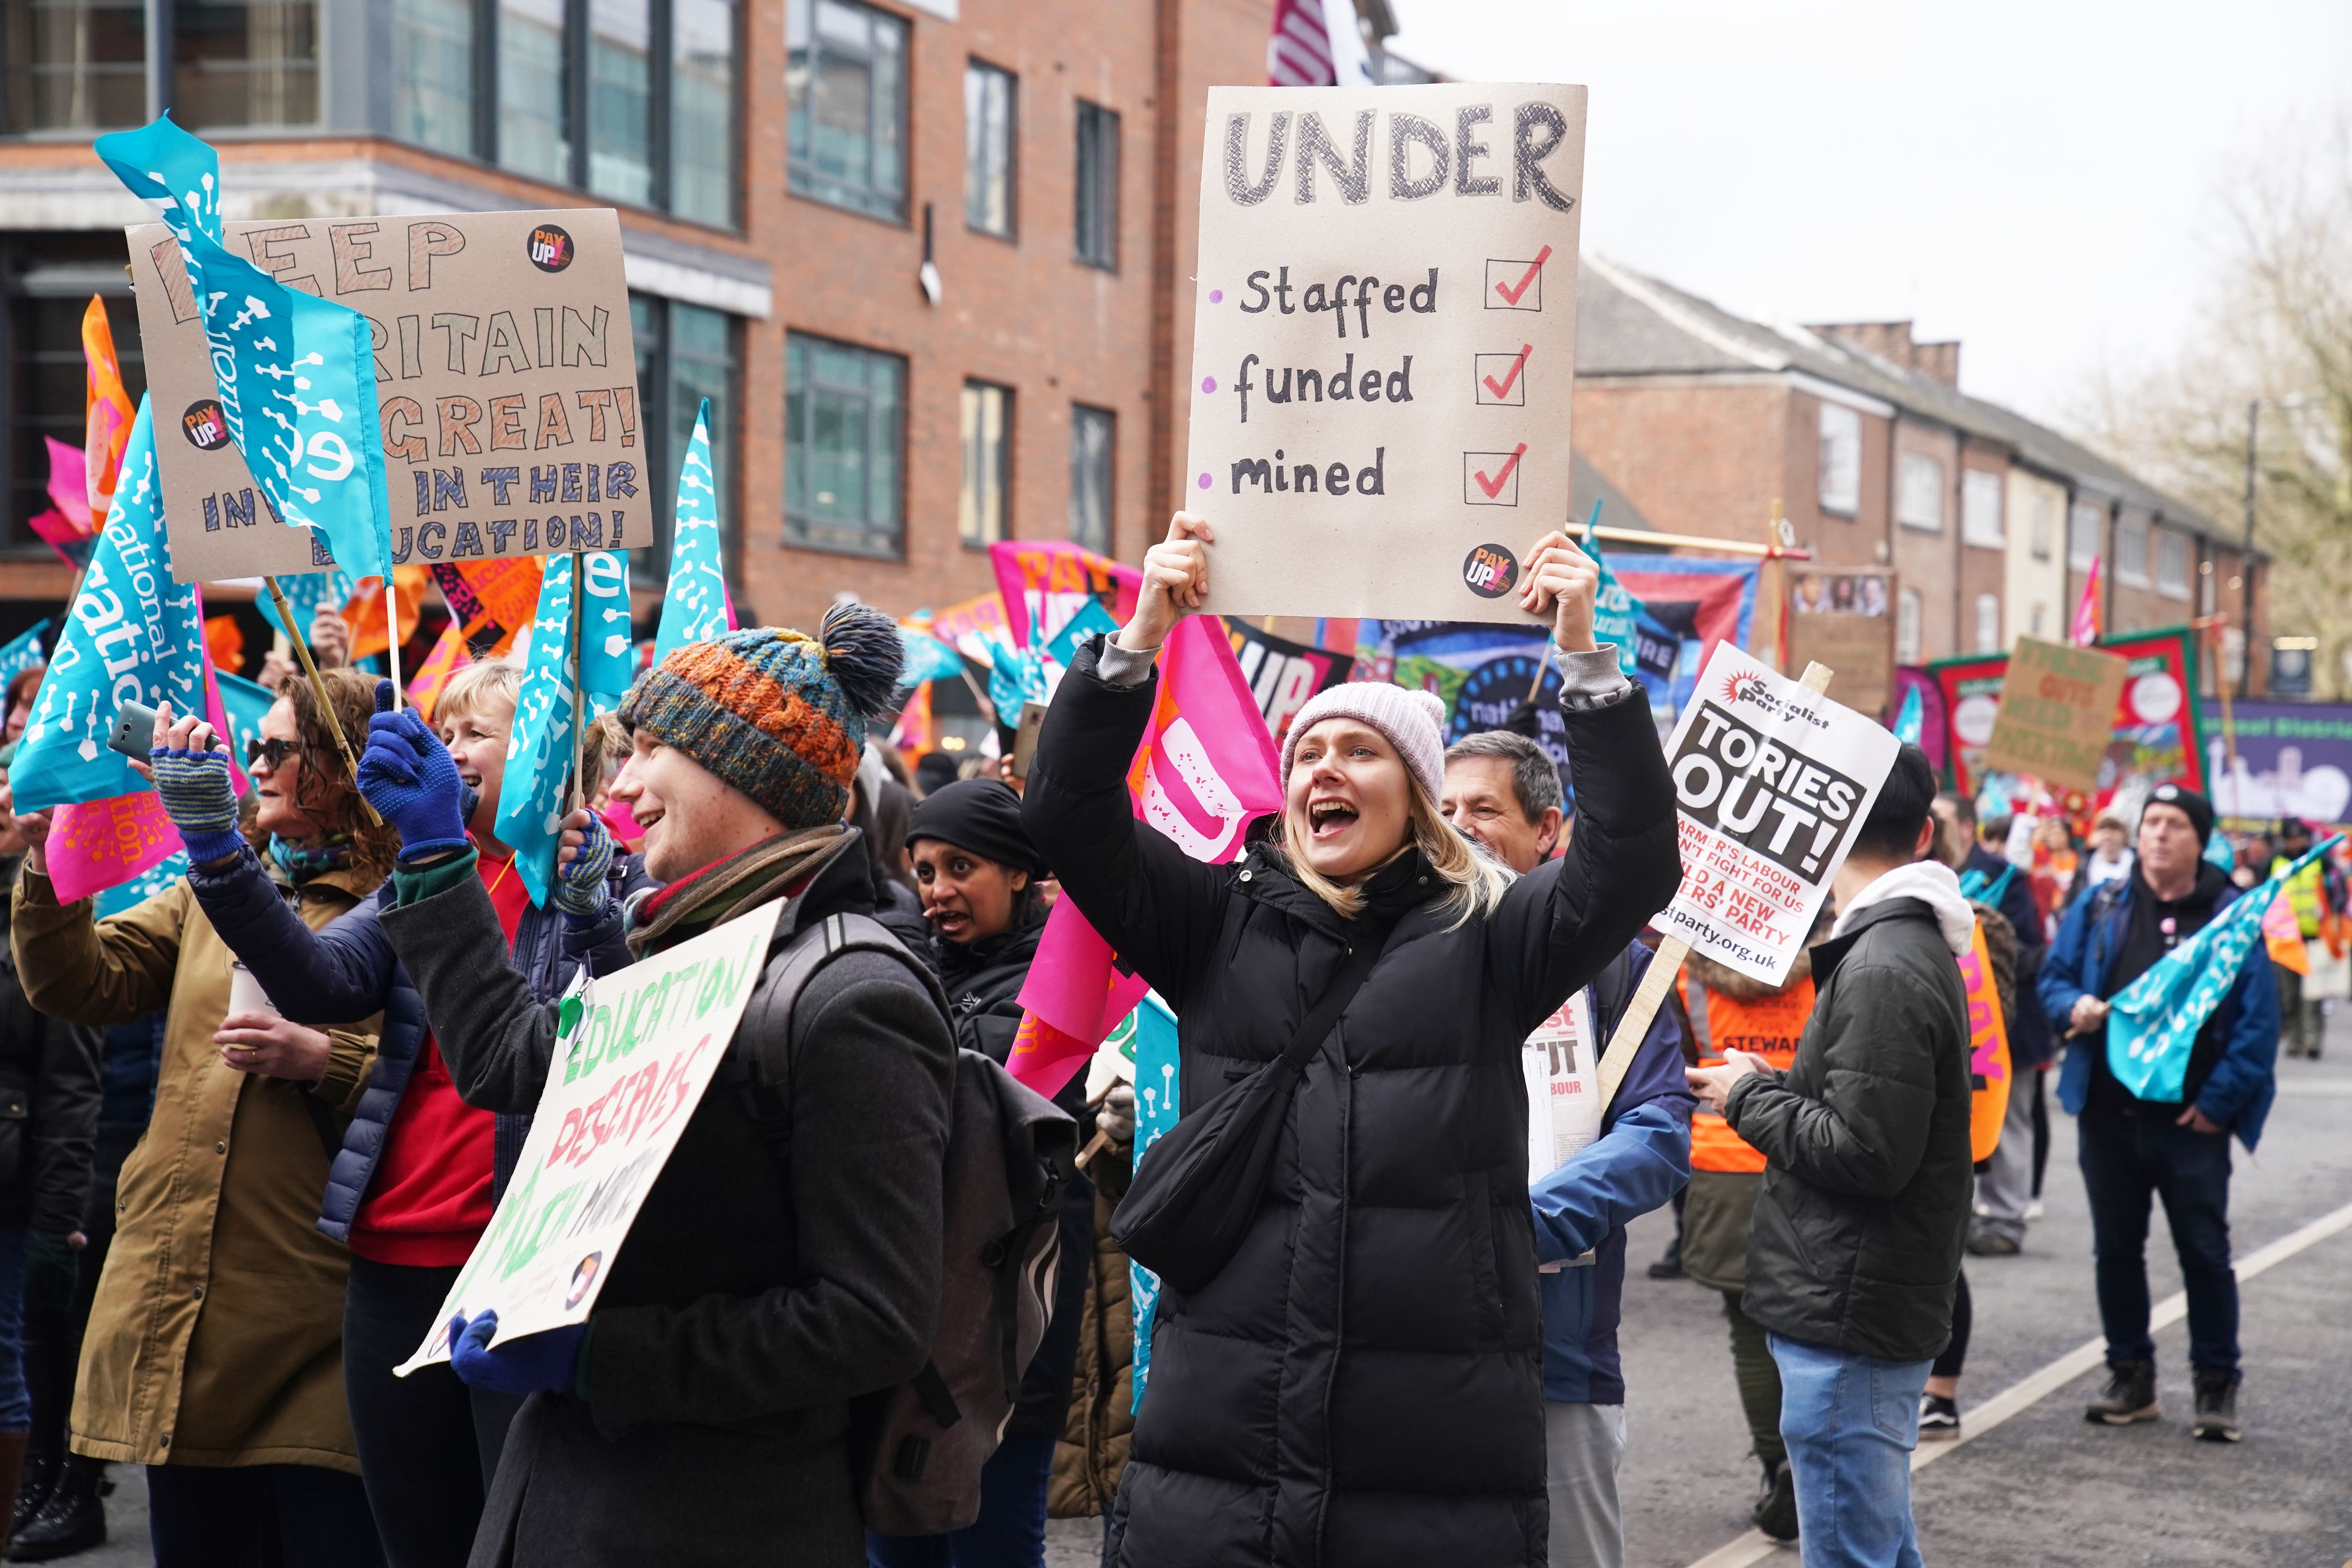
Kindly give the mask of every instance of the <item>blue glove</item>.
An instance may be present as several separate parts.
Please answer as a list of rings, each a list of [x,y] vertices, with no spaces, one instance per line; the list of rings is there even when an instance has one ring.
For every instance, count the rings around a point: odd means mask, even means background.
[[[179,831],[193,864],[204,865],[235,857],[245,844],[237,830],[238,810],[226,750],[197,751],[156,746],[149,754],[156,786],[165,810]]]
[[[592,925],[603,918],[613,900],[607,878],[614,853],[614,843],[599,815],[591,811],[585,830],[585,841],[572,860],[559,868],[552,900],[573,925]]]
[[[404,861],[438,853],[461,851],[468,847],[459,795],[463,787],[453,758],[412,708],[391,712],[391,682],[380,679],[366,748],[358,766],[357,784],[362,795],[400,834]]]
[[[468,1322],[461,1314],[451,1319],[452,1370],[468,1386],[516,1395],[542,1391],[569,1394],[575,1389],[579,1362],[589,1327],[585,1321],[525,1336],[489,1348],[489,1342],[499,1326],[496,1311],[484,1311]]]

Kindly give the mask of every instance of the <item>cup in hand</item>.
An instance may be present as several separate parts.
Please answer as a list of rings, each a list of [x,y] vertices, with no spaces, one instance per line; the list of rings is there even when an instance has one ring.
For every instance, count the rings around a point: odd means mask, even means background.
[[[248,1011],[278,1017],[280,1012],[270,1000],[263,987],[242,962],[231,961],[229,1016]]]

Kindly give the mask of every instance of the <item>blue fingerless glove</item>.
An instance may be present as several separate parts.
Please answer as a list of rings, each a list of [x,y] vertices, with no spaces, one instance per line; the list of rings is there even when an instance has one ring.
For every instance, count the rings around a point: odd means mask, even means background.
[[[391,712],[391,682],[380,679],[366,748],[356,773],[360,793],[401,836],[403,861],[411,861],[438,853],[461,851],[468,847],[461,802],[462,784],[453,757],[412,708]]]
[[[492,1348],[489,1343],[499,1323],[495,1310],[485,1310],[469,1322],[459,1314],[450,1323],[451,1365],[457,1377],[469,1386],[519,1396],[535,1392],[574,1393],[578,1382],[580,1360],[590,1326],[585,1321],[514,1339]]]
[[[572,860],[560,868],[553,891],[553,901],[573,925],[592,925],[603,918],[613,900],[607,878],[614,853],[614,843],[600,816],[591,811],[585,831],[586,839]]]
[[[156,747],[149,753],[156,786],[165,811],[179,831],[192,864],[207,864],[236,856],[245,842],[237,831],[238,809],[226,752]]]

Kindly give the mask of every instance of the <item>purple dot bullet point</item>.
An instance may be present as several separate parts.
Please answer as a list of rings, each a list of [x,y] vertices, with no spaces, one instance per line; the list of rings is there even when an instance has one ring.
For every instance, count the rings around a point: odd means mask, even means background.
[[[1217,388],[1217,383],[1213,376],[1202,378],[1202,390],[1205,393],[1213,394]]]
[[[1211,487],[1213,481],[1210,474],[1203,472],[1199,476],[1197,483],[1199,488],[1205,490]]]
[[[1212,289],[1209,298],[1212,304],[1221,303],[1223,297],[1222,289]]]

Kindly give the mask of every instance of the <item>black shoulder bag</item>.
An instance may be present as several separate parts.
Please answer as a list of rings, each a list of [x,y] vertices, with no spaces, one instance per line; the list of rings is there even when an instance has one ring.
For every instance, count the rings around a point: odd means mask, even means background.
[[[1286,1112],[1304,1068],[1375,964],[1388,936],[1360,939],[1325,993],[1310,1009],[1286,1052],[1184,1117],[1153,1144],[1112,1217],[1111,1235],[1129,1256],[1181,1292],[1194,1292],[1212,1282],[1237,1250],[1260,1208]]]

